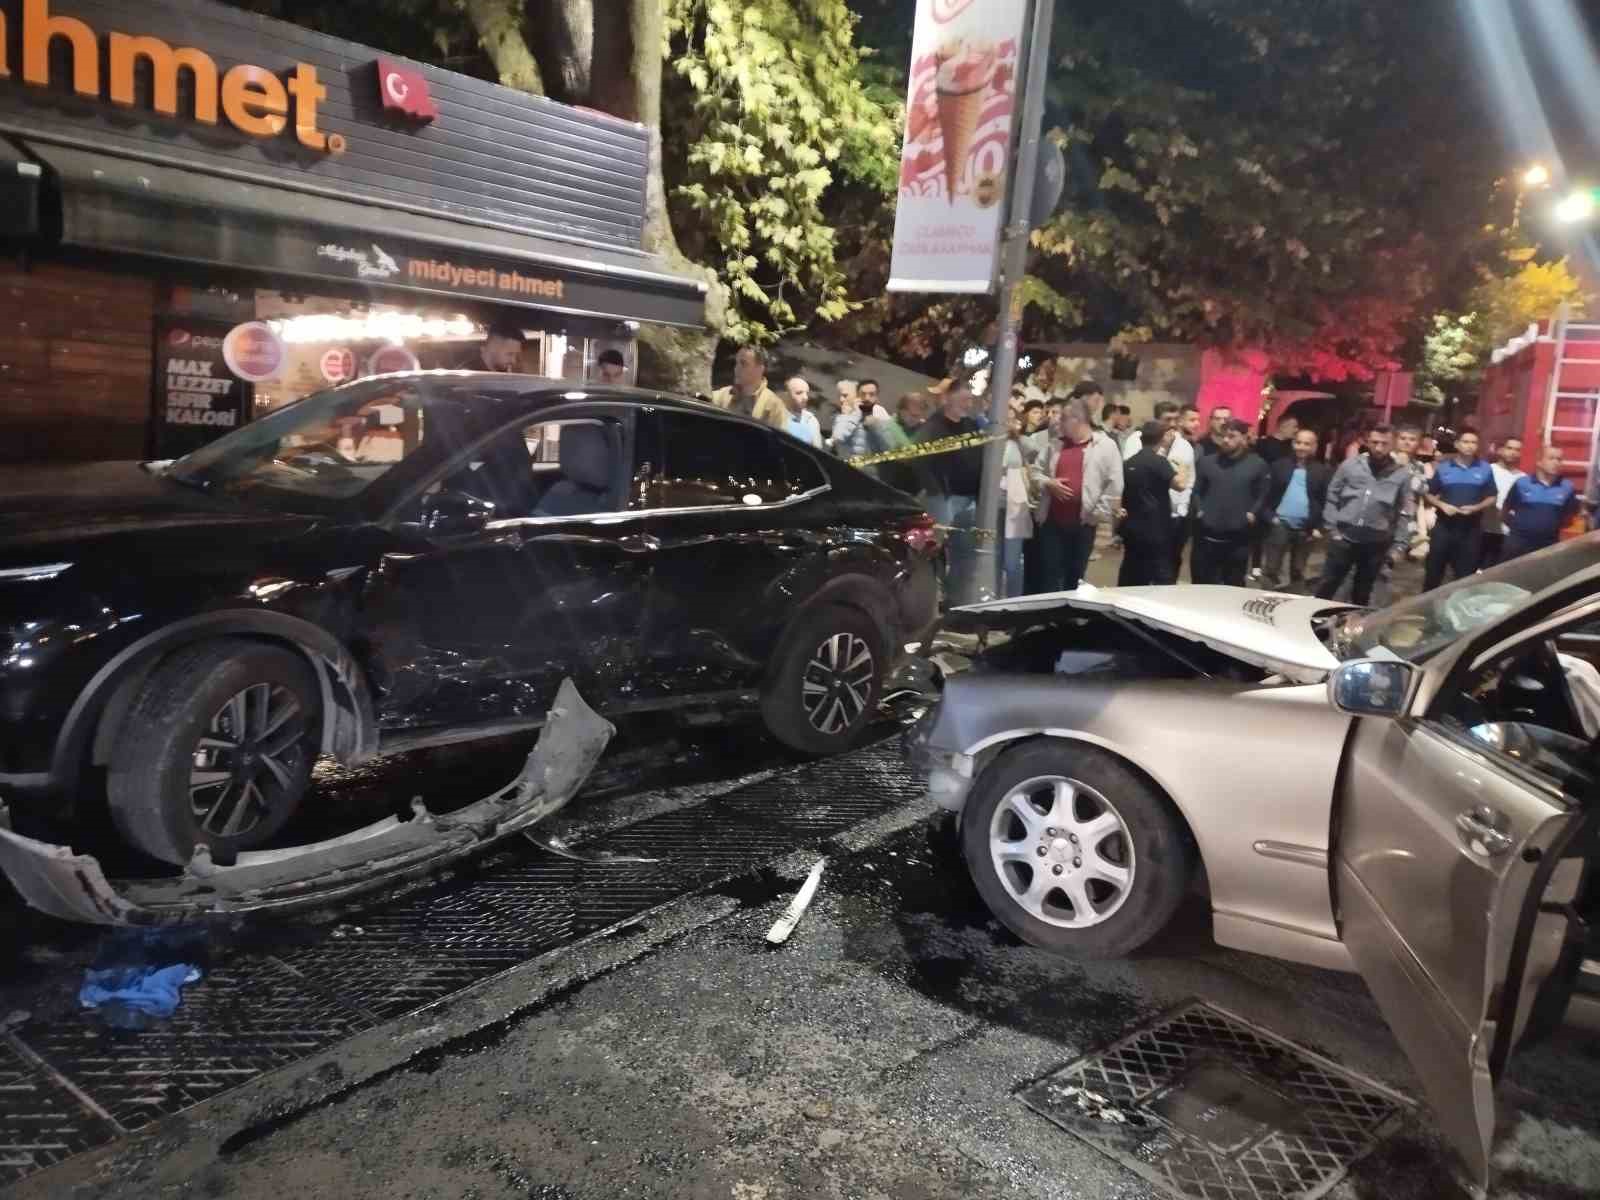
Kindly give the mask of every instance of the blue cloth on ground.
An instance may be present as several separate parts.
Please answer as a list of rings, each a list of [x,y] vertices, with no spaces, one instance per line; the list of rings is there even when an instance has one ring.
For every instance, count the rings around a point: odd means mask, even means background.
[[[95,1009],[109,1005],[118,1005],[150,1016],[170,1017],[179,1006],[183,986],[201,979],[201,970],[192,964],[181,963],[165,966],[127,966],[88,970],[79,993],[79,1002],[84,1009]]]

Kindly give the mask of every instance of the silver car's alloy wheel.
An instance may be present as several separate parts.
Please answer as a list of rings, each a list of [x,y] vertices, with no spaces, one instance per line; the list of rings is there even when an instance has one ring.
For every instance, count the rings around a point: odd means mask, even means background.
[[[810,724],[824,735],[836,735],[849,729],[864,711],[870,698],[875,665],[871,647],[860,637],[846,631],[829,637],[815,649],[806,667],[803,679],[803,703]]]
[[[1100,792],[1076,780],[1060,776],[1043,776],[1020,783],[996,806],[989,830],[989,853],[996,873],[1013,900],[1031,916],[1059,928],[1083,929],[1106,921],[1120,909],[1129,895],[1135,872],[1132,837],[1120,814]]]
[[[280,685],[261,683],[238,692],[217,711],[195,749],[189,780],[190,801],[197,826],[205,833],[230,838],[248,835],[281,804],[294,800],[297,765],[293,759],[306,732],[305,715],[293,691]]]

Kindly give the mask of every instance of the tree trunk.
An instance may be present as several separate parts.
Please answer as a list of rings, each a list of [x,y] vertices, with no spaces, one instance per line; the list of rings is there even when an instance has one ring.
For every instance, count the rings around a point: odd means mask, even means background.
[[[458,0],[495,68],[501,85],[535,95],[545,95],[545,88],[538,64],[523,33],[522,24],[523,9],[519,0]]]
[[[630,45],[626,60],[619,56],[608,61],[629,63],[634,103],[631,110],[615,113],[644,124],[650,133],[650,158],[647,178],[643,248],[674,268],[698,276],[707,284],[706,331],[643,325],[639,335],[639,384],[688,394],[711,391],[711,369],[717,341],[726,319],[726,301],[714,271],[690,261],[680,250],[671,226],[662,165],[661,134],[661,105],[664,52],[664,5],[662,0],[631,0]]]
[[[595,106],[591,95],[597,37],[595,0],[549,0],[538,6],[545,11],[541,15],[548,20],[546,74],[556,81],[555,97],[567,103]]]
[[[663,0],[561,0],[554,5],[555,19],[538,43],[543,55],[543,72],[524,32],[524,0],[459,0],[505,85],[536,94],[546,95],[543,80],[548,77],[555,86],[557,99],[594,108],[646,126],[650,142],[642,246],[670,267],[701,278],[707,285],[706,330],[643,325],[638,336],[640,385],[685,393],[708,392],[717,338],[725,323],[726,301],[714,272],[688,260],[679,249],[670,223],[661,152],[661,94],[665,41]],[[536,17],[547,22],[551,13],[542,10]]]

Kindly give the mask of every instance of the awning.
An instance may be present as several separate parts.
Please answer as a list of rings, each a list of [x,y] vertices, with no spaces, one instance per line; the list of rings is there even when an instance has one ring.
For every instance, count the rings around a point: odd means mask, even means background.
[[[337,199],[52,144],[30,143],[28,149],[47,165],[51,190],[59,196],[61,242],[66,245],[239,270],[527,307],[577,315],[695,327],[703,325],[705,285],[698,280],[673,273],[648,256],[566,243],[424,214]],[[0,207],[0,227],[9,223]]]
[[[31,238],[41,233],[39,195],[42,179],[42,169],[4,139],[0,137],[0,238],[14,237]]]

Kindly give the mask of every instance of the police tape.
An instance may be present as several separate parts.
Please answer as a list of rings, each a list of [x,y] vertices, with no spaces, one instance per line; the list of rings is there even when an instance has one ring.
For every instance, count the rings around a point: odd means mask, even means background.
[[[953,526],[941,524],[936,524],[931,527],[944,534],[949,535],[961,534],[980,541],[993,541],[1000,540],[1001,535],[992,529],[969,526]]]
[[[882,464],[907,461],[964,450],[1006,440],[1007,434],[991,434],[975,433],[947,437],[894,450],[854,457],[844,460],[850,465],[858,468]]]

